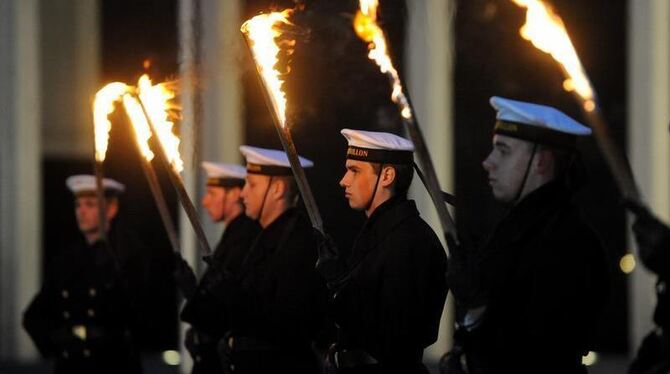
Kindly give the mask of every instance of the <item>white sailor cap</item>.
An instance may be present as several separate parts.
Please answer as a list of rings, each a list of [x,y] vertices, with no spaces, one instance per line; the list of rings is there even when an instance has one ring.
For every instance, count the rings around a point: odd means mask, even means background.
[[[238,148],[247,161],[247,172],[251,174],[276,175],[293,175],[288,158],[284,151],[256,147],[243,145]],[[298,156],[300,163],[303,168],[309,168],[313,166],[313,162],[305,158]]]
[[[497,112],[494,133],[513,137],[537,143],[563,147],[574,147],[577,136],[587,136],[591,134],[591,129],[581,124],[557,109],[548,106],[513,100],[495,96],[490,98],[490,103]]]
[[[245,168],[239,165],[234,164],[220,163],[207,161],[203,161],[201,164],[207,175],[207,186],[228,188],[231,187],[242,187],[247,173]]]
[[[391,133],[346,129],[342,129],[341,134],[348,140],[347,159],[378,163],[401,164],[413,164],[413,152],[414,148],[413,143],[409,140]]]
[[[95,176],[91,175],[74,175],[66,178],[66,185],[75,196],[95,194],[97,187]],[[102,184],[106,195],[117,195],[123,193],[125,190],[125,186],[121,183],[115,180],[108,178],[103,178]]]

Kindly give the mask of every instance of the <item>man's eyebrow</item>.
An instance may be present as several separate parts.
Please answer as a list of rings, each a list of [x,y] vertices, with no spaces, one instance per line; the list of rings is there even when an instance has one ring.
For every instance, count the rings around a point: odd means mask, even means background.
[[[499,141],[494,142],[494,146],[501,148],[503,148],[510,149],[511,147],[510,145],[502,141],[498,140]]]

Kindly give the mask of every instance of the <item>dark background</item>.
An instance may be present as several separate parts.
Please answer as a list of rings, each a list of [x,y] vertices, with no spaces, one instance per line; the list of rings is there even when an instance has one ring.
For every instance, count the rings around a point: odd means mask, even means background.
[[[309,36],[300,39],[291,58],[291,70],[285,86],[289,102],[289,119],[298,151],[317,163],[308,175],[328,231],[344,249],[350,246],[364,218],[362,213],[350,211],[338,183],[343,173],[345,142],[338,130],[346,127],[402,133],[398,114],[391,100],[387,80],[367,57],[366,47],[353,33],[351,21],[358,2],[353,0],[305,0],[305,10],[292,17],[295,24],[310,30]],[[490,149],[491,131],[495,113],[488,104],[489,96],[496,95],[555,106],[578,120],[583,118],[572,96],[562,89],[562,75],[551,57],[537,50],[517,34],[526,13],[510,1],[490,0],[457,1],[454,98],[455,190],[461,203],[456,215],[460,231],[483,238],[505,210],[493,201],[480,164]],[[178,75],[177,2],[162,0],[104,0],[102,4],[102,84],[116,80],[134,82],[141,75],[144,60],[151,60],[150,73],[159,81]],[[562,17],[597,92],[603,113],[620,143],[625,142],[626,94],[626,2],[622,0],[553,0],[553,4]],[[135,228],[151,249],[151,256],[161,270],[152,275],[156,309],[147,313],[146,321],[160,327],[161,335],[147,337],[146,351],[176,347],[176,297],[170,278],[170,249],[139,164],[139,156],[132,142],[124,113],[112,115],[113,126],[105,173],[129,186],[122,200],[124,221]],[[597,230],[608,252],[614,281],[610,304],[598,327],[597,351],[627,353],[627,280],[618,268],[618,260],[625,252],[624,216],[612,178],[593,142],[585,140],[579,147],[591,178],[578,198],[589,221]],[[69,174],[93,171],[89,161],[46,158],[44,163],[44,247],[47,260],[64,243],[77,236],[71,197],[63,181]],[[247,55],[243,63],[245,137],[248,144],[276,148],[280,147],[253,65]],[[404,0],[382,0],[380,20],[389,37],[394,60],[401,71],[407,11]],[[247,0],[243,13],[244,20],[271,6],[277,9],[294,6],[292,1]],[[178,201],[159,167],[159,175],[175,215]]]

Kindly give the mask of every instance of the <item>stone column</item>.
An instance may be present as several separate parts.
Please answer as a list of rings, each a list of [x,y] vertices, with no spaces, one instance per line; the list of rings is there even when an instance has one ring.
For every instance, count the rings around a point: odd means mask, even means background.
[[[628,60],[629,64],[628,79],[629,84],[628,109],[628,138],[632,167],[643,196],[648,204],[659,217],[667,223],[670,216],[670,137],[668,131],[668,124],[670,120],[670,22],[670,2],[663,0],[631,0],[629,4],[629,39]],[[631,276],[629,287],[629,309],[630,321],[629,325],[631,354],[635,352],[643,337],[652,327],[652,314],[656,302],[654,292],[654,276],[645,269],[638,260],[637,267]],[[634,248],[635,244],[631,237],[629,244]]]
[[[456,3],[452,0],[418,0],[407,1],[409,18],[406,45],[407,86],[420,124],[439,177],[441,187],[448,191],[453,191],[454,187],[453,117],[453,79],[454,37],[453,22]],[[450,346],[452,330],[451,302],[448,302],[444,310],[438,341],[426,350],[425,359],[430,360],[437,360]],[[433,228],[439,237],[443,237],[436,211],[428,194],[419,180],[415,178],[412,195],[416,200],[422,215]]]
[[[183,116],[181,124],[181,137],[182,143],[180,147],[185,165],[183,176],[187,189],[195,204],[199,206],[204,188],[204,175],[200,166],[201,160],[211,160],[225,162],[241,162],[238,147],[242,141],[244,130],[242,122],[242,101],[239,62],[242,44],[239,28],[241,24],[240,19],[241,5],[239,0],[213,1],[201,1],[196,4],[189,0],[179,0],[180,73],[181,77]],[[183,213],[180,220],[182,249],[189,262],[197,267],[201,253],[186,217]],[[222,227],[212,222],[202,209],[200,217],[212,248],[214,248],[220,238]],[[182,372],[189,372],[192,364],[187,352],[182,348]],[[201,98],[201,121],[196,125],[196,90],[200,90]],[[198,18],[200,22],[194,22],[194,18]],[[201,63],[196,66],[197,58]]]
[[[207,2],[203,4],[203,63],[202,67],[203,95],[203,111],[201,155],[204,160],[232,163],[240,163],[242,158],[237,147],[243,143],[244,131],[242,115],[242,88],[240,66],[241,57],[246,51],[240,31],[241,4],[238,0],[221,2]],[[213,247],[218,242],[223,228],[221,224],[213,223],[203,210],[203,222]]]
[[[0,251],[0,359],[24,361],[36,357],[36,352],[30,339],[21,327],[22,313],[39,287],[41,263],[41,195],[40,94],[39,37],[39,0],[0,0]]]

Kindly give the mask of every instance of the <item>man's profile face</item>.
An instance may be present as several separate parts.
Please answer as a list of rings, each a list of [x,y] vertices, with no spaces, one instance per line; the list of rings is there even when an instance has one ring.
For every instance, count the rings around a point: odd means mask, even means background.
[[[225,201],[226,191],[223,187],[215,186],[207,186],[206,192],[203,198],[202,202],[202,206],[206,209],[209,216],[214,222],[218,222],[224,219],[224,207]]]
[[[487,158],[483,161],[482,165],[488,174],[488,180],[494,196],[498,201],[505,202],[511,202],[516,198],[522,183],[532,152],[532,145],[530,142],[503,135],[496,134],[493,138],[493,148]]]
[[[269,188],[270,178],[269,176],[256,174],[248,174],[246,178],[246,182],[242,191],[241,196],[243,200],[245,208],[245,214],[249,217],[255,220],[260,219],[261,209],[266,192]]]
[[[377,175],[372,163],[356,160],[347,159],[346,164],[346,171],[339,184],[344,188],[345,196],[348,200],[351,208],[357,210],[363,210],[367,208],[367,205],[373,193],[377,179]]]
[[[83,234],[92,233],[99,230],[99,213],[98,198],[94,195],[83,195],[75,198],[75,214],[79,229]],[[108,222],[115,217],[118,203],[116,199],[106,199],[107,220]]]

